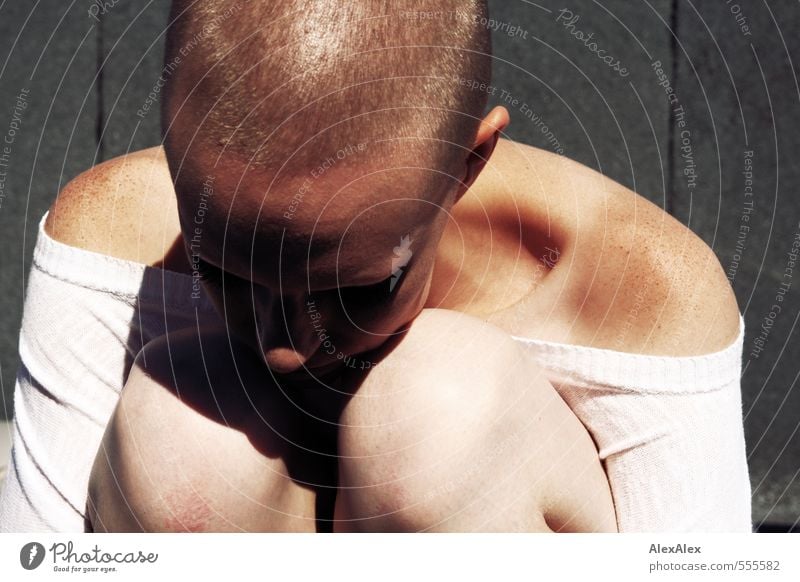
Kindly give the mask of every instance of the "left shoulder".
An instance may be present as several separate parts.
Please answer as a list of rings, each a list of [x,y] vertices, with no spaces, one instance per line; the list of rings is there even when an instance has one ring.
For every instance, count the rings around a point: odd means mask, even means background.
[[[555,225],[566,235],[562,252],[562,275],[554,278],[552,299],[557,341],[619,351],[652,355],[693,356],[720,351],[734,342],[739,332],[739,310],[733,290],[717,257],[701,238],[662,209],[609,177],[565,156],[507,140],[500,140],[491,162],[511,190],[523,193],[540,216],[536,219],[550,229]],[[485,172],[484,181],[491,181],[493,174]]]
[[[593,283],[585,283],[587,291],[588,318],[599,331],[598,335],[607,348],[654,355],[675,356],[694,356],[720,351],[732,344],[739,334],[739,310],[734,292],[716,255],[701,238],[666,212],[629,190],[620,187],[620,191],[610,194],[606,218],[594,226],[596,269]]]

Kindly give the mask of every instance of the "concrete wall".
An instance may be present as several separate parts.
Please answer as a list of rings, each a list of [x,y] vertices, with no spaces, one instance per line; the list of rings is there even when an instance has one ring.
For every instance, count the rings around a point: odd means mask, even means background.
[[[713,247],[732,279],[747,325],[743,381],[746,433],[754,494],[754,520],[766,529],[796,526],[800,515],[800,463],[798,347],[791,342],[800,314],[800,272],[788,271],[792,243],[800,233],[800,167],[792,157],[800,144],[800,92],[794,60],[800,57],[800,41],[794,32],[800,24],[800,9],[796,3],[693,2],[686,0],[527,1],[491,0],[496,58],[493,103],[505,103],[513,115],[510,137],[548,149],[557,149],[631,187],[687,224]],[[136,116],[160,74],[164,26],[169,3],[165,0],[117,2],[96,18],[89,13],[94,1],[43,0],[37,4],[18,2],[0,5],[0,140],[10,129],[20,92],[27,104],[18,119],[2,192],[0,211],[0,353],[3,405],[9,417],[16,364],[16,342],[28,266],[38,221],[64,182],[96,162],[159,142],[158,115]],[[588,45],[570,33],[581,30],[627,70],[619,71],[601,61]],[[745,164],[752,169],[753,192],[745,191]],[[675,96],[671,104],[662,82],[665,77]],[[579,17],[571,29],[564,26],[570,15]],[[655,61],[666,76],[659,78]]]

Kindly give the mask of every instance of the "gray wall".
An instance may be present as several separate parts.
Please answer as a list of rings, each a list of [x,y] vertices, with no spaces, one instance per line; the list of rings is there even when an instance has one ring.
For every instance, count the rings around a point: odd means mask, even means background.
[[[793,60],[800,57],[800,8],[796,2],[733,3],[680,0],[551,1],[499,0],[491,1],[496,55],[493,102],[506,104],[512,115],[510,137],[548,149],[562,148],[565,154],[603,172],[663,207],[706,239],[730,274],[747,324],[743,381],[746,433],[754,494],[754,519],[766,529],[796,526],[800,515],[800,463],[798,349],[791,341],[800,315],[800,282],[786,275],[789,248],[800,229],[800,167],[792,157],[800,144],[800,88]],[[26,89],[28,105],[17,122],[6,171],[0,215],[0,359],[4,413],[10,417],[16,361],[16,345],[27,270],[38,221],[64,183],[96,162],[159,142],[157,115],[135,116],[160,73],[163,33],[169,3],[165,0],[114,2],[97,20],[88,13],[94,1],[43,0],[37,3],[7,2],[0,5],[0,140],[11,127],[18,93]],[[625,77],[605,64],[557,20],[563,7],[580,17],[574,24],[628,69]],[[678,101],[672,107],[651,63],[659,60]],[[752,152],[753,195],[745,196],[745,152]],[[769,316],[781,283],[791,283],[775,321]],[[763,324],[769,330],[763,352],[754,351]]]

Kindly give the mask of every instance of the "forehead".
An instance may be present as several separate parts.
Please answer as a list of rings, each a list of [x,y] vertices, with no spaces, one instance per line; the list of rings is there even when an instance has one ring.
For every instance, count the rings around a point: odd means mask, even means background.
[[[424,246],[429,235],[431,221],[439,214],[440,207],[414,188],[421,180],[395,169],[354,178],[340,174],[310,179],[307,175],[271,182],[254,178],[235,184],[224,177],[208,177],[178,199],[184,238],[205,259],[241,277],[276,287],[306,288],[310,285],[317,289],[370,284],[391,276],[393,260],[398,253],[405,256]]]

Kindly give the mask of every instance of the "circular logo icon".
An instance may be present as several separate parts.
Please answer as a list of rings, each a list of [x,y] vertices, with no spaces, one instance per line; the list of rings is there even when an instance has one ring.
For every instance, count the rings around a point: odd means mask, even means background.
[[[20,552],[20,562],[23,568],[27,570],[33,570],[40,566],[44,559],[46,554],[44,546],[42,544],[35,542],[31,542],[24,545]]]

